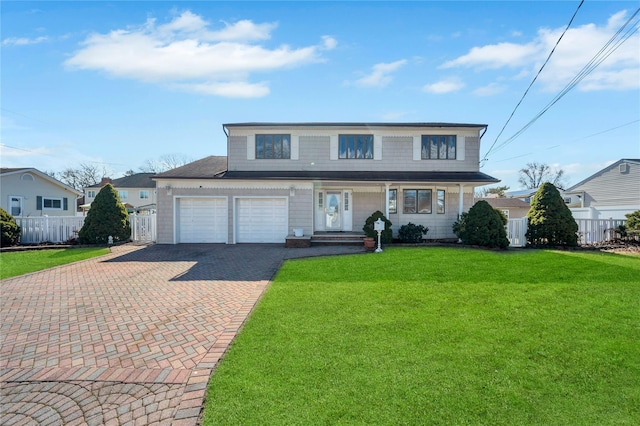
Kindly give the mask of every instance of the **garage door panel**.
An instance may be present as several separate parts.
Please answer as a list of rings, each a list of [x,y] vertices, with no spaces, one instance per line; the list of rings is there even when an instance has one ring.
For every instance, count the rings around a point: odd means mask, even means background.
[[[226,243],[228,235],[228,225],[227,203],[226,199],[218,198],[182,198],[179,202],[179,212],[178,231],[180,243]]]
[[[288,221],[287,200],[283,198],[244,198],[237,200],[237,242],[272,243],[279,243],[284,241],[288,232]]]

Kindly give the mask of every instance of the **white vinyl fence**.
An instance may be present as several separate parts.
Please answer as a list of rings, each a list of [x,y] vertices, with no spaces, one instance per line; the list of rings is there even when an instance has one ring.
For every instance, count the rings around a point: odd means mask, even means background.
[[[20,244],[37,244],[45,242],[58,243],[63,243],[76,238],[84,222],[85,216],[46,217],[46,216],[39,217],[14,217],[21,230]],[[139,242],[155,242],[156,238],[156,214],[144,215],[130,214],[129,219],[132,230],[131,240]]]
[[[618,227],[625,224],[627,220],[615,219],[575,219],[578,226],[578,244],[582,245],[589,244],[593,244],[614,239],[620,236],[616,231]],[[509,219],[507,227],[507,238],[509,239],[511,247],[523,247],[527,245],[526,235],[528,224],[528,219],[524,216],[523,218]]]
[[[528,217],[522,217],[524,218],[509,219],[507,226],[507,237],[510,243],[510,247],[524,247],[527,243],[526,239],[526,235],[528,223]]]

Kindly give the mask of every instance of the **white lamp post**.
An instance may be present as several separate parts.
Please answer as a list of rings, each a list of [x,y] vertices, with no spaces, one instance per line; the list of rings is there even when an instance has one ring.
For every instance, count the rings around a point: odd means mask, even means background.
[[[374,223],[374,230],[377,232],[378,236],[378,246],[375,251],[377,253],[382,252],[381,245],[381,234],[382,232],[385,228],[385,223],[380,219],[382,218],[378,218]]]

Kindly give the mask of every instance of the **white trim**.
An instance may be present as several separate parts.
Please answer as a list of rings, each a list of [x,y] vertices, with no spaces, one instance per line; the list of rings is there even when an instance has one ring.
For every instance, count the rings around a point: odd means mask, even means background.
[[[290,160],[299,160],[299,135],[291,135],[290,138]]]
[[[382,160],[382,135],[378,134],[374,134],[373,145],[373,154],[374,160]]]
[[[338,160],[339,158],[339,135],[335,134],[331,135],[330,136],[330,160]]]
[[[413,138],[413,160],[418,161],[422,160],[421,155],[421,150],[422,144],[421,139],[422,139],[421,135],[414,135]]]
[[[458,135],[456,139],[456,160],[463,161],[465,160],[465,145],[466,145],[465,141],[466,137],[461,135]]]
[[[256,150],[255,143],[255,134],[248,134],[250,135],[246,135],[247,141],[247,160],[255,160],[255,148]]]

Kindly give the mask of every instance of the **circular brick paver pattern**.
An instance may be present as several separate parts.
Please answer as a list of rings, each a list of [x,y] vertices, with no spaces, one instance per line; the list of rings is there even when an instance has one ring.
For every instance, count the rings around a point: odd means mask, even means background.
[[[157,245],[145,246],[126,245],[113,247],[110,255],[1,281],[0,338],[0,424],[103,425],[140,424],[195,425],[199,417],[209,376],[284,259],[293,257],[362,252],[362,247],[316,247],[305,249],[286,249],[278,245]]]

